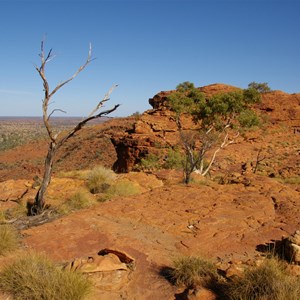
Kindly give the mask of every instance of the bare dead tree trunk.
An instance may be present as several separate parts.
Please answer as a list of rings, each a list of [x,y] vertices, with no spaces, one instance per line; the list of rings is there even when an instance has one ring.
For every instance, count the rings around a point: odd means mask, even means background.
[[[51,180],[53,166],[57,150],[70,138],[74,136],[74,134],[83,128],[89,121],[109,114],[116,110],[119,106],[119,104],[115,105],[113,108],[99,112],[99,109],[103,107],[105,102],[109,100],[109,96],[117,85],[112,86],[112,87],[102,100],[98,101],[98,103],[88,116],[71,129],[70,131],[63,135],[62,132],[55,133],[50,121],[53,114],[58,111],[63,112],[65,111],[57,108],[48,113],[48,109],[51,102],[52,97],[58,90],[71,81],[92,61],[91,55],[92,53],[91,44],[89,51],[87,60],[70,78],[60,83],[51,92],[45,73],[46,64],[53,58],[52,49],[45,56],[43,41],[41,44],[41,52],[40,56],[41,60],[41,67],[35,67],[43,82],[44,92],[43,107],[43,119],[50,141],[47,155],[45,159],[45,166],[43,179],[40,187],[36,195],[34,203],[29,212],[32,215],[40,214],[45,209],[45,194]]]
[[[266,159],[266,156],[261,156],[262,150],[262,148],[260,148],[257,154],[256,160],[255,163],[253,170],[254,175],[256,173],[261,162]]]
[[[41,185],[36,195],[35,200],[35,204],[31,209],[31,215],[33,215],[40,214],[43,210],[45,206],[44,195],[51,180],[52,170],[53,165],[56,152],[56,147],[55,143],[51,142],[50,141],[48,152],[45,161],[45,166],[43,178]]]

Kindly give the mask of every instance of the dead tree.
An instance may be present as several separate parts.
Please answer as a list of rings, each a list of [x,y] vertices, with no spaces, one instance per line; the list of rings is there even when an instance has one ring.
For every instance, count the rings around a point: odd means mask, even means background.
[[[65,112],[57,107],[50,112],[49,111],[49,107],[53,96],[65,85],[74,79],[79,73],[83,71],[92,60],[92,49],[90,44],[88,56],[84,64],[80,66],[76,72],[68,79],[60,83],[51,91],[49,85],[45,72],[45,69],[48,62],[53,59],[52,48],[45,56],[44,43],[42,40],[41,47],[41,54],[40,52],[41,65],[36,67],[36,69],[43,82],[44,92],[44,97],[42,101],[43,120],[48,136],[50,140],[47,155],[45,159],[45,165],[43,178],[39,189],[36,195],[34,203],[30,210],[29,214],[34,215],[39,214],[45,209],[45,201],[44,197],[51,180],[52,170],[55,157],[58,150],[67,140],[74,136],[74,134],[80,130],[90,121],[109,114],[116,110],[120,106],[118,104],[111,108],[103,111],[99,111],[109,99],[109,96],[117,85],[112,86],[108,93],[98,103],[88,116],[84,118],[75,126],[69,131],[67,133],[61,132],[56,133],[51,123],[51,118],[56,111]]]

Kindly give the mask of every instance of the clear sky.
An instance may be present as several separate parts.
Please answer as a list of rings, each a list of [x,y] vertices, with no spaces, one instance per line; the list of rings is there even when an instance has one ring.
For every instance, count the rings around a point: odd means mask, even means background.
[[[122,104],[114,116],[124,116],[149,109],[148,99],[160,91],[174,89],[178,83],[185,81],[195,82],[196,87],[216,83],[224,83],[244,88],[251,82],[268,82],[270,87],[290,93],[300,92],[300,0],[162,0],[97,0],[39,0],[33,1],[0,0],[0,116],[41,116],[42,82],[33,66],[39,65],[40,42],[46,35],[46,50],[52,48],[56,56],[47,66],[47,77],[52,88],[61,81],[68,78],[86,59],[90,42],[92,43],[94,60],[80,75],[57,94],[51,107],[66,110],[69,116],[86,116],[96,104],[98,99],[103,97],[112,84],[119,84],[106,107],[118,103]]]

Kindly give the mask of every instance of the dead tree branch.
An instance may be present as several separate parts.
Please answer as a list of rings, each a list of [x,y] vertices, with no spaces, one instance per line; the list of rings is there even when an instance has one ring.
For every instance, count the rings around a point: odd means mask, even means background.
[[[89,115],[72,128],[70,131],[63,135],[62,132],[56,134],[51,125],[51,118],[55,112],[59,111],[65,113],[62,109],[56,108],[49,113],[48,112],[49,106],[51,103],[52,98],[60,89],[78,76],[89,64],[93,60],[92,55],[92,47],[90,43],[89,48],[88,55],[86,60],[71,77],[57,85],[51,92],[45,72],[47,63],[53,59],[52,49],[45,55],[44,42],[43,40],[41,43],[41,54],[40,52],[41,63],[40,67],[35,67],[43,82],[44,94],[44,98],[42,102],[43,121],[49,137],[50,139],[48,151],[45,161],[45,167],[43,179],[40,187],[35,198],[35,202],[31,209],[30,213],[33,215],[39,214],[43,211],[45,204],[44,196],[51,179],[53,163],[54,163],[54,158],[58,149],[70,138],[77,132],[83,128],[88,122],[94,119],[100,118],[113,112],[119,107],[119,104],[115,105],[111,108],[103,111],[99,111],[109,99],[111,93],[117,85],[113,85],[112,87],[104,97],[96,106]]]

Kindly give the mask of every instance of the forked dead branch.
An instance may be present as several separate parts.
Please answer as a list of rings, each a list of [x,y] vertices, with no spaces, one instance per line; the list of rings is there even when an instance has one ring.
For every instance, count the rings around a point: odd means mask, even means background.
[[[110,95],[117,86],[118,85],[113,85],[103,99],[101,99],[87,117],[83,118],[79,123],[66,133],[62,132],[55,132],[51,123],[51,118],[56,111],[64,112],[61,108],[56,108],[49,112],[49,107],[53,96],[64,86],[74,79],[93,61],[91,43],[89,49],[88,56],[84,64],[80,66],[76,72],[68,79],[60,83],[51,91],[46,76],[46,66],[54,57],[51,48],[46,55],[44,47],[44,43],[42,40],[41,45],[41,54],[40,52],[41,65],[36,67],[36,69],[43,82],[44,92],[44,97],[42,103],[43,119],[44,125],[46,128],[48,136],[50,140],[47,155],[45,159],[45,166],[43,178],[39,189],[36,195],[34,203],[29,212],[32,215],[40,214],[45,208],[45,201],[44,197],[48,186],[50,184],[54,159],[59,148],[70,138],[77,132],[83,128],[89,121],[105,116],[116,110],[120,106],[118,104],[109,109],[100,111],[100,110],[109,99],[110,101]]]

